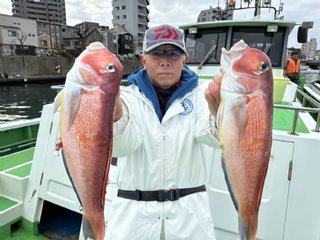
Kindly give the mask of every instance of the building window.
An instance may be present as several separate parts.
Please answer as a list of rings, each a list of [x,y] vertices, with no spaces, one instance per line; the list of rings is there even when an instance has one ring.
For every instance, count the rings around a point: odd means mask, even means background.
[[[41,40],[40,42],[40,46],[44,47],[47,46],[48,46],[48,44],[47,40]]]
[[[118,5],[117,7],[114,8],[117,10],[119,10],[120,9]]]
[[[16,37],[17,36],[17,32],[15,31],[10,31],[9,29],[8,34],[8,36],[12,37]]]
[[[118,20],[119,18],[119,16],[114,16],[116,17],[114,18]]]
[[[126,9],[126,6],[122,6],[122,9]]]
[[[65,40],[64,42],[65,46],[71,46],[71,41],[69,40]]]
[[[126,19],[126,15],[122,15],[122,19]]]

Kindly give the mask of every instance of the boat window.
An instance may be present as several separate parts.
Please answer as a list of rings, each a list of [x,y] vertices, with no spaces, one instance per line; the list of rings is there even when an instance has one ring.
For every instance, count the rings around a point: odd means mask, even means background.
[[[269,57],[272,63],[273,67],[280,67],[281,65],[283,51],[285,34],[286,29],[283,27],[278,27],[278,32],[267,32],[267,27],[233,27],[232,46],[242,38],[250,47],[253,47],[265,52]]]
[[[226,46],[227,32],[228,28],[219,28],[217,29],[198,29],[196,33],[188,33],[186,36],[186,46],[189,57],[188,58],[188,64],[198,64],[205,60],[205,63],[214,64],[220,64],[221,48]]]

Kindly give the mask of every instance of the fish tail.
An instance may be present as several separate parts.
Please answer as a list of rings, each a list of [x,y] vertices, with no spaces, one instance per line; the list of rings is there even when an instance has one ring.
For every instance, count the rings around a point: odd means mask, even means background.
[[[73,190],[74,188],[76,194],[81,206],[83,206],[80,198],[79,193],[78,193],[72,178],[70,172],[66,159],[65,154],[63,148],[61,152],[62,153],[62,157],[65,167],[67,174],[73,187]]]
[[[95,238],[92,226],[86,217],[83,214],[82,223],[82,233],[85,240],[90,239],[95,239]]]
[[[250,215],[246,222],[242,220],[239,215],[238,222],[239,232],[240,240],[256,240],[256,236],[258,221],[258,215]]]
[[[84,237],[84,239],[104,240],[105,232],[105,225],[103,213],[98,213],[96,214],[92,214],[91,217],[90,217],[83,215],[82,222],[82,233]]]

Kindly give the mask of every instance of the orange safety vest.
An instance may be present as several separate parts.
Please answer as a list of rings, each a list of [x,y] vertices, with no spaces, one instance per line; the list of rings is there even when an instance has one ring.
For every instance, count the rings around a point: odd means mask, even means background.
[[[287,60],[289,61],[285,70],[286,75],[287,74],[298,73],[300,72],[300,61],[299,59],[296,63],[293,59],[292,60],[291,58]]]

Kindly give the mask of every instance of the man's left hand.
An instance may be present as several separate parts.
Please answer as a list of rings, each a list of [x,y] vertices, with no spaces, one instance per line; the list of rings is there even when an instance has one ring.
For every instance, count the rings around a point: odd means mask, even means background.
[[[208,88],[205,91],[205,97],[208,103],[208,106],[211,113],[214,117],[216,117],[220,103],[220,97],[221,79],[222,79],[221,74],[219,74],[214,77],[214,79],[208,84]]]

